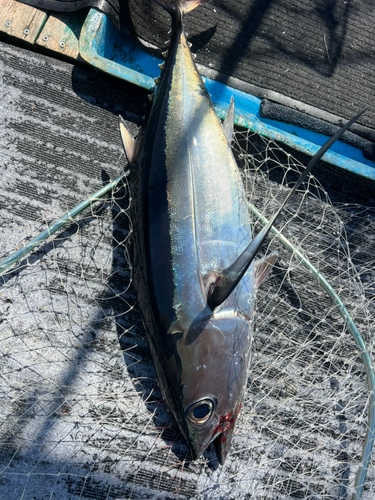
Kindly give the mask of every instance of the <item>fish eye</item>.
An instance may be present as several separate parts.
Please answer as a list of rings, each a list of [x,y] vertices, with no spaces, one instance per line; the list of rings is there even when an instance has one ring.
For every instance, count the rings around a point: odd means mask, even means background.
[[[215,405],[212,399],[207,398],[199,401],[193,404],[187,409],[185,413],[187,418],[192,424],[197,425],[203,425],[209,420],[212,415]]]

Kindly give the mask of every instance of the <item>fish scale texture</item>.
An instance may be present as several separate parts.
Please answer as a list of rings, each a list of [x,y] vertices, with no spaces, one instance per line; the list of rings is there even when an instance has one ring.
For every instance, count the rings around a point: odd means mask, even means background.
[[[365,108],[369,108],[358,122],[375,129],[375,110],[372,104],[372,97],[375,93],[375,75],[373,70],[375,61],[374,41],[375,37],[375,4],[369,1],[357,0],[340,1],[334,0],[215,0],[190,12],[185,19],[186,30],[197,54],[197,62],[207,67],[219,71],[223,76],[227,75],[263,88],[268,89],[344,118],[349,118]],[[168,17],[160,7],[147,0],[129,0],[129,6],[124,6],[126,21],[141,38],[160,47],[164,44],[170,24]]]
[[[258,320],[264,309],[262,328],[254,335],[252,370],[231,451],[224,468],[216,466],[212,448],[205,455],[205,460],[190,463],[188,449],[161,397],[132,286],[130,270],[124,244],[132,227],[126,215],[129,199],[121,188],[108,203],[93,208],[28,257],[20,268],[13,268],[0,277],[0,498],[9,500],[57,498],[61,500],[114,499],[231,499],[350,498],[349,478],[352,484],[366,428],[364,413],[366,398],[363,366],[350,339],[343,346],[335,343],[344,330],[335,312],[326,316],[331,302],[305,275],[303,281],[294,261],[288,268],[288,253],[258,296]],[[122,114],[134,132],[141,121],[147,97],[138,90],[93,71],[0,43],[0,255],[5,257],[91,193],[120,174],[126,166],[118,126],[118,114]],[[353,204],[375,204],[374,187],[357,181],[334,168],[317,167],[317,175],[333,200],[340,203],[355,265],[371,261],[375,253],[375,214]],[[312,200],[313,207],[299,210],[300,196],[291,201],[280,226],[297,210],[300,214],[291,224],[294,241],[301,241],[306,250],[328,251],[334,231],[321,225],[322,238],[309,238],[311,227],[322,223],[320,212],[330,210],[317,197]],[[258,206],[268,205],[269,184],[276,186],[277,197],[267,209],[270,214],[285,196],[286,188],[278,189],[279,183],[285,181],[283,172],[271,167],[268,183],[260,171],[255,177],[259,187],[252,201]],[[325,275],[341,284],[336,261],[334,251],[321,260]],[[326,479],[333,469],[338,477],[340,493],[328,496]],[[373,266],[362,275],[373,298],[375,277]],[[375,487],[374,466],[369,473],[366,500],[373,498]],[[365,334],[368,320],[373,337],[373,317],[364,312],[359,320]],[[337,398],[325,401],[324,383]],[[263,144],[258,137],[251,151],[256,156]],[[355,305],[355,289],[346,302]],[[289,304],[299,312],[290,319]],[[331,328],[318,322],[321,313]],[[299,311],[301,300],[307,303],[306,311]],[[269,306],[269,299],[276,295],[276,305]],[[322,360],[331,344],[330,358]],[[307,323],[310,315],[318,325]],[[301,330],[299,317],[307,322]],[[354,388],[348,396],[345,386]]]

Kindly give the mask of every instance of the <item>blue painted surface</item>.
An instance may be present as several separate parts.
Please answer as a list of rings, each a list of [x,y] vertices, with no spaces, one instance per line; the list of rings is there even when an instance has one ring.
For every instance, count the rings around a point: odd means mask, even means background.
[[[152,90],[155,85],[154,80],[160,73],[158,65],[163,61],[136,46],[130,41],[122,38],[109,19],[101,12],[91,9],[82,29],[80,40],[80,49],[81,57],[92,65],[105,72],[146,89]],[[229,105],[231,96],[235,97],[236,112],[235,123],[246,128],[287,145],[298,151],[312,156],[327,139],[326,136],[295,126],[267,119],[261,118],[259,113],[261,100],[258,98],[204,77],[203,79],[218,113],[223,119]],[[338,140],[322,158],[327,162],[367,178],[375,180],[375,163],[364,158],[362,151]]]

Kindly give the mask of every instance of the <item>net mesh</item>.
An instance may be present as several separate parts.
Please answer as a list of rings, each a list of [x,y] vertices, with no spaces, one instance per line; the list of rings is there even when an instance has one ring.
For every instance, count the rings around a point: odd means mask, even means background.
[[[269,278],[258,291],[249,380],[230,453],[224,467],[217,466],[214,450],[210,448],[199,461],[192,462],[186,445],[161,396],[133,289],[129,241],[133,229],[129,214],[131,199],[126,181],[99,204],[92,206],[55,238],[51,239],[19,264],[0,276],[0,393],[0,498],[15,499],[87,499],[153,498],[350,499],[367,429],[368,393],[364,366],[357,348],[336,307],[300,262],[271,235],[261,253],[278,250],[280,257]],[[375,210],[354,204],[332,202],[324,188],[313,176],[291,199],[276,225],[328,280],[347,307],[373,358]],[[269,218],[287,195],[302,168],[300,162],[277,144],[254,133],[237,131],[234,145],[250,202]],[[16,246],[14,237],[0,242],[4,258],[47,227],[40,220]],[[375,492],[375,468],[371,462],[363,499],[372,499]],[[254,231],[260,231],[261,223],[253,216]]]

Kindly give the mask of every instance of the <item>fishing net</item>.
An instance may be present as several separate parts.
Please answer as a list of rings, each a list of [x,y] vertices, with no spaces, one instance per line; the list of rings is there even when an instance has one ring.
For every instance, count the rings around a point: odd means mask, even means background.
[[[130,195],[126,179],[100,202],[92,205],[59,233],[0,276],[0,391],[0,497],[8,500],[45,499],[171,499],[180,498],[203,499],[351,499],[367,430],[369,392],[362,357],[337,307],[292,251],[285,249],[276,235],[270,235],[261,253],[278,250],[280,257],[271,275],[258,291],[249,379],[229,456],[223,468],[217,465],[214,449],[209,448],[202,458],[192,463],[187,446],[161,397],[133,287],[129,239],[134,228],[129,217]],[[344,201],[338,196],[333,200],[314,176],[291,199],[277,223],[277,228],[326,278],[346,306],[373,357],[373,335],[375,279],[375,209]],[[268,219],[286,196],[302,168],[295,154],[252,132],[237,131],[234,145],[250,202]],[[15,199],[12,218],[4,216],[2,222],[9,236],[0,242],[4,259],[46,228],[48,223],[62,215],[61,203],[49,203],[55,196],[52,185],[42,187],[48,199],[43,219],[24,221],[22,204]],[[370,463],[363,499],[375,498],[375,467]],[[251,215],[255,233],[262,227],[259,217]],[[118,176],[126,163],[118,149]]]

